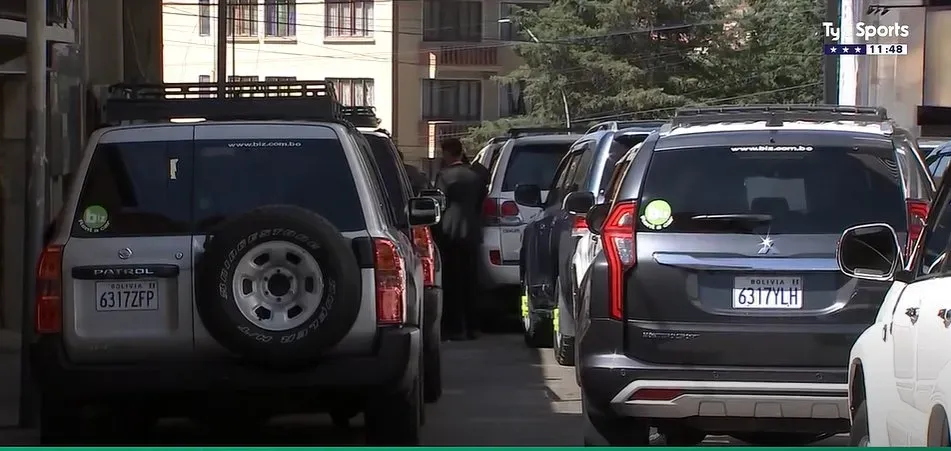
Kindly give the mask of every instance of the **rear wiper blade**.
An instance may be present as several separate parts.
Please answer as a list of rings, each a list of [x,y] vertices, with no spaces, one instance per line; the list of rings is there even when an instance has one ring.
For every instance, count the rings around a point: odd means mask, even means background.
[[[707,214],[703,215],[695,215],[691,217],[692,220],[699,221],[735,222],[751,223],[764,224],[768,224],[772,222],[774,216],[767,214]]]

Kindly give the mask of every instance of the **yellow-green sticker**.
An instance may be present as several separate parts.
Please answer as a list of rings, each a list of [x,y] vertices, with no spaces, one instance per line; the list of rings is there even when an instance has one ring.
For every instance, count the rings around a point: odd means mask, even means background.
[[[671,225],[673,221],[672,214],[672,209],[670,205],[667,201],[660,199],[656,199],[648,203],[645,207],[643,213],[640,218],[643,225],[648,228],[654,230],[658,230],[663,229]]]
[[[110,224],[108,212],[105,208],[99,205],[91,205],[84,210],[82,216],[79,221],[79,226],[87,232],[92,233],[102,232],[108,228]]]

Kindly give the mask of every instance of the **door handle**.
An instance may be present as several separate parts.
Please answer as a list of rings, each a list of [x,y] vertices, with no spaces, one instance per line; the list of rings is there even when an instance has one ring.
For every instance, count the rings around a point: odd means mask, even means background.
[[[912,323],[914,323],[918,320],[919,314],[919,308],[915,307],[910,307],[905,310],[906,317],[907,316],[911,319]]]
[[[943,321],[945,328],[951,326],[951,309],[940,309],[938,312],[938,317]]]

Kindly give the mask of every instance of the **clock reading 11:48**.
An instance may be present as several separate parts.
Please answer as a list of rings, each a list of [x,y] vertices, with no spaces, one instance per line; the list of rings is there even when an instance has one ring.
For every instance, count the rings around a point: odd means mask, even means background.
[[[908,55],[908,44],[866,44],[865,55]]]

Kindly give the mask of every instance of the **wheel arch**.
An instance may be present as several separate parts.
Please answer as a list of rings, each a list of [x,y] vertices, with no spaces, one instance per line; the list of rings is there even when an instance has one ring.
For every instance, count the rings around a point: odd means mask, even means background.
[[[849,375],[849,383],[848,388],[850,417],[853,419],[860,405],[867,400],[866,392],[864,368],[861,359],[855,357],[850,364]]]

